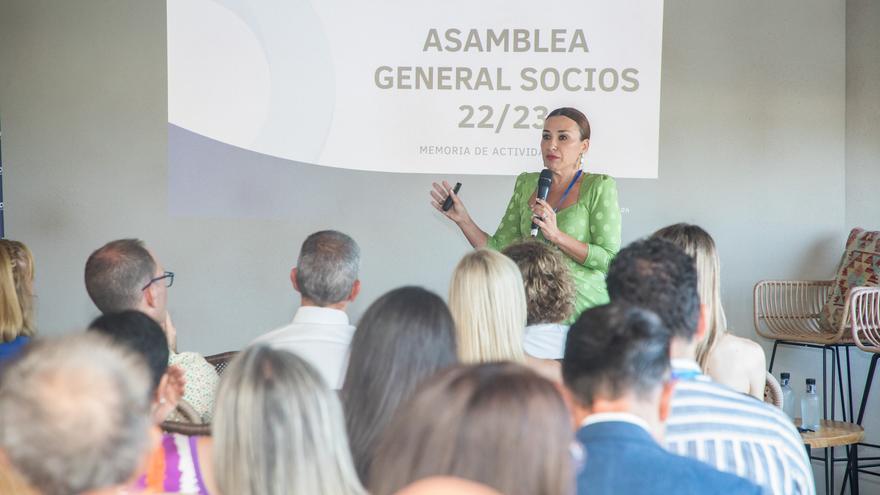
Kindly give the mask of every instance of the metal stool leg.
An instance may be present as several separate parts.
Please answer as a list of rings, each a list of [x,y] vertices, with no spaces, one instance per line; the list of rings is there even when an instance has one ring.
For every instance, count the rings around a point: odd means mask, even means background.
[[[779,342],[778,340],[774,340],[773,348],[769,365],[768,372],[772,374],[772,371]]]

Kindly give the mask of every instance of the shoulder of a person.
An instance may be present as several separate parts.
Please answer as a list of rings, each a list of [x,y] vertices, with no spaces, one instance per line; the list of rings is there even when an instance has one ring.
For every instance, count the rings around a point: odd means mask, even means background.
[[[586,173],[584,179],[585,183],[586,183],[593,187],[605,187],[612,186],[616,185],[616,181],[612,176],[605,174],[590,173]]]
[[[201,368],[214,370],[214,368],[201,354],[194,352],[181,352],[179,353],[172,353],[169,360],[169,364],[176,365],[187,368]]]
[[[758,494],[762,492],[760,487],[749,480],[738,476],[732,473],[721,471],[706,463],[694,458],[684,457],[691,472],[700,485],[711,487],[719,493]]]
[[[744,357],[748,362],[753,362],[760,359],[764,360],[764,350],[758,343],[746,338],[740,337],[730,333],[726,333],[724,337],[719,344],[722,348],[728,352],[727,356],[734,356],[742,361]]]
[[[516,184],[518,185],[522,184],[526,184],[534,182],[536,185],[541,172],[534,172],[524,171],[517,175],[516,180]]]

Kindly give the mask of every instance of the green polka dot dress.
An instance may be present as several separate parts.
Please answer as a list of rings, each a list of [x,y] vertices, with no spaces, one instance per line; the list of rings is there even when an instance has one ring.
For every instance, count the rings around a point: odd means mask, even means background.
[[[588,246],[588,256],[582,265],[565,254],[576,288],[575,310],[566,323],[572,323],[583,310],[596,306],[606,304],[609,300],[605,283],[605,278],[611,261],[620,248],[621,222],[616,184],[613,178],[599,174],[584,174],[577,202],[557,212],[558,229]],[[513,194],[503,218],[496,232],[488,240],[488,248],[500,250],[517,241],[530,236],[531,212],[528,202],[537,187],[539,172],[520,174],[517,178]],[[547,242],[539,231],[538,239]]]

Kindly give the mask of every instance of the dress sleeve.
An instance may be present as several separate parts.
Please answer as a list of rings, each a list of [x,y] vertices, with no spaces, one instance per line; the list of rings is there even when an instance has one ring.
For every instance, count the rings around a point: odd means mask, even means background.
[[[499,251],[521,238],[520,230],[521,216],[521,207],[524,183],[523,179],[526,174],[522,173],[517,177],[513,193],[503,217],[494,235],[489,237],[487,243],[488,248]]]
[[[589,204],[590,241],[588,245],[588,255],[584,262],[584,266],[606,273],[612,260],[619,250],[621,241],[621,219],[618,201],[618,193],[615,180],[605,175],[596,182],[588,198]]]

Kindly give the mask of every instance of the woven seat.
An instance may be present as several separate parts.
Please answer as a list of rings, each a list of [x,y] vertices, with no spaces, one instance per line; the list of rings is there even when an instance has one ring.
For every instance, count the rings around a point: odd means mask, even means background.
[[[222,353],[206,356],[205,358],[208,363],[215,367],[215,369],[218,375],[222,375],[223,372],[230,362],[239,351],[228,351]]]
[[[758,283],[754,289],[754,321],[756,332],[763,337],[774,340],[809,343],[824,345],[852,343],[848,318],[842,320],[837,327],[832,327],[822,316],[822,312],[828,300],[833,281],[785,280],[766,280]],[[849,295],[845,306],[849,307]]]
[[[767,372],[764,393],[764,402],[775,406],[781,409],[783,406],[783,396],[781,387],[777,380],[771,373]]]

